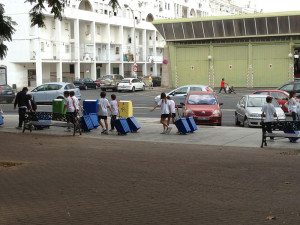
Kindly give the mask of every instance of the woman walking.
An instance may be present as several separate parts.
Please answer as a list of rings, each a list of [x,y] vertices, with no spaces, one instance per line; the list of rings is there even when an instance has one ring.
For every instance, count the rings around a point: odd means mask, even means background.
[[[160,134],[169,134],[172,128],[173,127],[168,126],[166,119],[169,118],[171,111],[171,105],[167,98],[165,93],[161,93],[161,98],[160,100],[155,107],[151,110],[150,110],[151,112],[155,110],[156,108],[160,106],[161,108],[161,118],[160,122],[163,126],[163,132]]]

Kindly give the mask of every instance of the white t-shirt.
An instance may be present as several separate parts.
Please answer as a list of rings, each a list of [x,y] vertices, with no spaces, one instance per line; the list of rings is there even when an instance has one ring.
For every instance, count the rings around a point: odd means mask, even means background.
[[[175,108],[176,102],[175,104],[174,100],[167,100],[170,101],[171,111],[171,113],[176,113],[176,106]]]
[[[270,122],[274,121],[274,113],[276,113],[276,110],[273,104],[272,103],[269,103],[265,104],[262,108],[262,112],[264,112],[265,116],[265,122]]]
[[[75,110],[72,99],[70,98],[72,97],[69,97],[65,98],[65,101],[64,105],[68,106],[67,107],[67,112],[74,112]]]
[[[108,116],[108,114],[107,107],[110,106],[109,101],[105,98],[100,98],[98,101],[98,105],[100,105],[101,106],[98,112],[98,115],[103,116]]]
[[[112,100],[110,103],[112,112],[112,115],[118,115],[118,102],[116,100]]]
[[[171,104],[169,100],[160,100],[158,103],[159,106],[161,106],[161,114],[170,114],[169,108],[170,104]]]
[[[77,97],[76,96],[74,96],[70,98],[74,98],[72,99],[74,100],[77,111],[79,110],[79,101]]]
[[[289,99],[289,111],[291,111],[297,113],[297,103],[295,99],[296,98],[293,98]]]

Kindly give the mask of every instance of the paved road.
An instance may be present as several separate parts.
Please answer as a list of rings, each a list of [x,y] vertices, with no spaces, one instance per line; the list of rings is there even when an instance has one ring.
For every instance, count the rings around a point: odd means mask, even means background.
[[[116,92],[107,92],[107,96],[110,100],[110,95],[113,93],[117,95],[117,100],[130,100],[133,102],[134,110],[134,117],[146,117],[151,118],[155,117],[160,118],[160,109],[153,112],[148,112],[154,105],[154,97],[158,95],[163,91],[167,92],[169,90],[155,88],[154,90],[138,91],[134,93],[130,92],[124,92],[120,93]],[[222,123],[223,126],[235,126],[234,121],[234,113],[236,104],[242,95],[249,94],[255,90],[247,89],[241,89],[237,90],[237,94],[217,94],[219,101],[223,103],[222,110],[223,114]],[[88,91],[83,90],[81,91],[82,95],[82,100],[91,99],[95,99],[99,98],[100,88],[95,90],[86,90]],[[9,114],[15,113],[12,104],[4,104],[3,107],[5,112]],[[41,110],[47,111],[51,111],[51,106],[47,106],[43,105],[38,107],[40,111]]]
[[[10,225],[67,224],[139,225],[143,224],[198,225],[225,225],[284,224],[295,225],[300,224],[300,181],[299,172],[300,168],[298,152],[291,154],[286,150],[222,147],[191,145],[169,144],[150,142],[139,142],[82,138],[1,133],[0,137],[1,149],[1,160],[23,164],[13,167],[4,167],[0,165],[0,208],[0,224]],[[267,216],[276,216],[276,221],[266,221]]]

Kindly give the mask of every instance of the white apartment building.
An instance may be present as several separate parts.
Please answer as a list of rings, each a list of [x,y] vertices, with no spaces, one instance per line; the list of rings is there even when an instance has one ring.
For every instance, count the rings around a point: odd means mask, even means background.
[[[109,0],[66,0],[67,3],[62,21],[54,20],[48,9],[45,15],[46,28],[30,27],[31,20],[29,12],[33,6],[21,0],[2,0],[1,2],[5,5],[6,15],[10,16],[18,24],[12,42],[6,43],[9,49],[7,57],[0,64],[0,82],[6,82],[10,85],[16,84],[18,88],[25,86],[33,87],[47,82],[62,81],[71,82],[76,79],[86,77],[94,80],[106,74],[120,74],[126,77],[137,76],[145,76],[151,74],[155,76],[161,76],[162,72],[163,50],[165,43],[162,37],[151,23],[153,20],[179,18],[199,17],[211,15],[211,0],[119,0],[120,7],[114,13],[108,4]],[[137,73],[133,72],[134,62],[138,68]]]

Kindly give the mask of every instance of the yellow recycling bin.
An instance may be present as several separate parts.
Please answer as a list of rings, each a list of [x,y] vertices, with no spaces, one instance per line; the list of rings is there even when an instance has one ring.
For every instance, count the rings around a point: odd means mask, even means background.
[[[132,101],[120,101],[119,104],[120,117],[123,118],[127,118],[133,116],[133,108]]]

